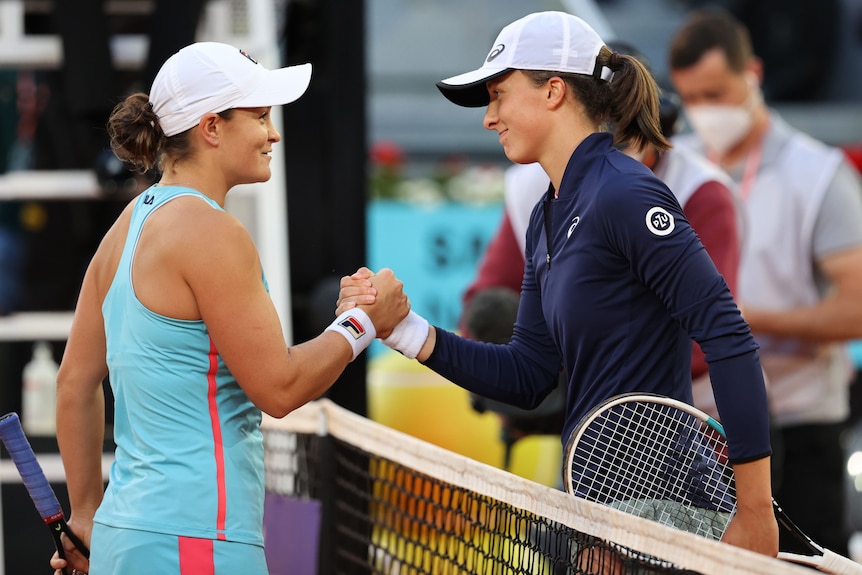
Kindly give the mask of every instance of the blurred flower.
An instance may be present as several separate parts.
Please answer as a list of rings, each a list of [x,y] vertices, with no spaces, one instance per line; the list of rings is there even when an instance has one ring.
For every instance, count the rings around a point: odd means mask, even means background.
[[[370,192],[372,198],[384,198],[391,199],[397,196],[396,188],[401,180],[401,169],[404,163],[404,152],[395,142],[381,141],[373,144],[370,151],[371,170],[370,179]]]
[[[467,156],[462,153],[454,153],[445,157],[436,167],[436,174],[435,179],[444,185],[451,179],[464,172],[470,166],[470,162]]]
[[[455,153],[445,156],[433,167],[429,176],[405,176],[408,161],[402,148],[396,143],[389,141],[378,141],[372,145],[369,152],[370,174],[369,188],[372,199],[387,199],[426,204],[437,203],[448,200],[481,204],[502,201],[504,195],[503,167],[494,165],[477,166],[472,164],[465,154]]]
[[[447,195],[454,200],[469,203],[488,203],[501,201],[504,196],[504,171],[501,166],[491,165],[472,166],[464,170],[450,179],[447,184]]]
[[[416,203],[429,204],[442,202],[445,198],[445,194],[443,189],[438,182],[428,178],[415,178],[399,182],[396,187],[396,198]]]
[[[373,144],[370,152],[372,164],[376,167],[382,167],[397,170],[403,165],[404,159],[404,155],[403,151],[399,145],[390,141],[380,141]]]

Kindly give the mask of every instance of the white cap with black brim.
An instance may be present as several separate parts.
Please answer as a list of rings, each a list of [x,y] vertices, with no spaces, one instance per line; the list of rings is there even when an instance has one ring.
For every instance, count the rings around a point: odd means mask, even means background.
[[[480,107],[488,105],[490,98],[486,85],[488,81],[506,74],[513,70],[530,70],[595,75],[596,59],[604,43],[595,31],[582,19],[564,12],[547,11],[530,14],[506,26],[497,37],[482,66],[478,69],[439,81],[436,85],[443,95],[453,103],[466,107]],[[609,78],[609,71],[601,70],[601,78]]]

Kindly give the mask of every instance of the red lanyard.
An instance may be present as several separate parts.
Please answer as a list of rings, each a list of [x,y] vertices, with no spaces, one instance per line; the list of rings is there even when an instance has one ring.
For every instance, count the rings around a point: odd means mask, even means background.
[[[758,171],[761,163],[762,155],[762,140],[749,154],[746,162],[742,180],[739,187],[739,194],[743,201],[747,201],[757,176]]]
[[[750,151],[747,157],[742,178],[738,190],[739,195],[743,201],[746,201],[756,180],[758,171],[762,160],[763,139],[761,138],[757,145]],[[717,158],[714,154],[710,154],[710,159],[715,165],[721,166]]]

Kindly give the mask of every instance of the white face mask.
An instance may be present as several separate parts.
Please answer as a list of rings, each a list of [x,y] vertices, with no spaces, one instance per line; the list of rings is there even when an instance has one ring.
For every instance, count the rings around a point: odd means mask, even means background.
[[[723,155],[747,134],[752,124],[752,116],[749,110],[740,106],[722,105],[697,105],[686,110],[686,115],[694,131],[704,143],[707,150]]]
[[[752,74],[747,74],[746,79],[749,89],[749,95],[741,105],[701,105],[691,106],[685,109],[685,113],[692,128],[704,143],[708,150],[722,155],[743,139],[751,129],[753,122],[753,111],[760,97],[760,93],[756,77]]]

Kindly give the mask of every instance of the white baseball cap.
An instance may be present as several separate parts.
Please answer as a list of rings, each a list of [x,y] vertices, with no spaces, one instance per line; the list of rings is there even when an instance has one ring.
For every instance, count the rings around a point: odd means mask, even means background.
[[[440,81],[436,85],[446,98],[458,105],[468,107],[481,107],[489,104],[489,96],[486,87],[486,82],[516,69],[546,71],[591,75],[595,72],[597,56],[604,43],[597,33],[582,19],[564,12],[547,11],[530,14],[506,26],[497,37],[481,68]],[[602,78],[607,79],[610,71],[601,70]]]
[[[217,113],[234,108],[267,107],[286,104],[296,100],[306,91],[311,79],[311,63],[270,70],[260,64],[247,53],[231,45],[214,42],[198,42],[183,48],[169,58],[162,66],[154,80],[149,96],[153,109],[166,136],[179,134],[197,125],[206,113]]]

